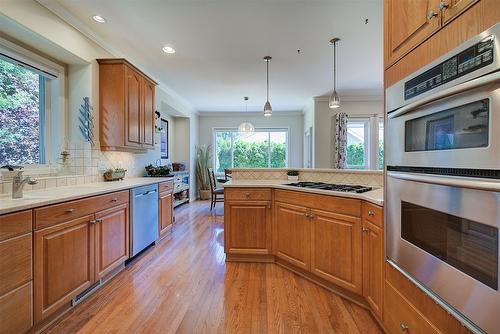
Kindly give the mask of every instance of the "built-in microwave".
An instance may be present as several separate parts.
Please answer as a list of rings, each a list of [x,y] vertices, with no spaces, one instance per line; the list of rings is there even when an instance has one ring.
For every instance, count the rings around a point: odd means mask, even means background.
[[[387,121],[385,146],[387,171],[385,212],[386,232],[386,255],[389,262],[424,290],[474,332],[500,333],[498,314],[500,307],[499,273],[500,185],[500,44],[500,25],[499,23],[386,90]]]

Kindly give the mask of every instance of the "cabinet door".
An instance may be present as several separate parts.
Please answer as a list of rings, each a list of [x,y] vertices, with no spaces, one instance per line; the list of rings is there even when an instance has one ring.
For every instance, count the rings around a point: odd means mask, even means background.
[[[275,202],[274,217],[274,234],[275,236],[274,251],[277,257],[305,270],[310,271],[310,256],[311,250],[310,246],[311,234],[311,229],[308,208],[281,202]]]
[[[271,253],[271,203],[268,201],[258,201],[238,202],[227,202],[225,206],[225,215],[228,218],[225,223],[225,252],[229,254],[265,255]]]
[[[383,230],[375,225],[365,220],[363,223],[363,243],[362,247],[363,251],[363,295],[366,299],[372,310],[381,320],[382,318],[383,293],[384,279],[383,271],[384,265],[384,241]]]
[[[444,0],[439,4],[442,9],[443,24],[446,24],[464,11],[470,6],[480,0]]]
[[[311,272],[337,285],[354,292],[360,294],[362,293],[362,251],[361,220],[360,218],[318,210],[311,210],[312,220]]]
[[[410,51],[439,29],[441,25],[440,22],[441,11],[439,9],[439,0],[385,0],[385,43],[386,47],[385,54],[385,66],[386,68],[400,58]]]
[[[142,125],[142,141],[143,145],[151,147],[155,146],[154,145],[154,109],[155,111],[154,100],[155,86],[145,79],[143,79],[143,93],[142,116],[143,120]]]
[[[114,269],[122,264],[125,260],[129,258],[129,235],[128,204],[124,204],[100,212],[96,214],[95,236],[96,240],[96,252],[95,267],[97,279],[99,279]]]
[[[55,312],[66,303],[92,285],[95,280],[94,273],[94,234],[93,215],[88,215],[34,232],[35,238],[34,268],[35,296],[35,321],[39,322]]]
[[[159,210],[159,220],[158,224],[159,234],[161,238],[166,232],[167,233],[172,225],[173,221],[173,198],[172,193],[164,193],[160,194],[158,206]]]
[[[140,75],[128,67],[125,67],[126,69],[125,73],[126,77],[126,124],[125,129],[126,127],[125,146],[140,147],[142,138],[141,137],[141,112],[141,93],[142,79]]]

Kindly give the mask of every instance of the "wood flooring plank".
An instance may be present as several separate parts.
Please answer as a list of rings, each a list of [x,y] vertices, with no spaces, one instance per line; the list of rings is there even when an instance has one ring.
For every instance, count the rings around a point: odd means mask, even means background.
[[[325,333],[344,334],[369,333],[377,334],[382,332],[367,310],[275,264],[226,262],[223,247],[223,224],[222,207],[217,208],[217,216],[211,214],[208,202],[195,202],[175,210],[176,222],[172,229],[172,233],[131,263],[119,274],[86,300],[71,310],[61,319],[45,332],[50,333],[119,333],[226,334]]]

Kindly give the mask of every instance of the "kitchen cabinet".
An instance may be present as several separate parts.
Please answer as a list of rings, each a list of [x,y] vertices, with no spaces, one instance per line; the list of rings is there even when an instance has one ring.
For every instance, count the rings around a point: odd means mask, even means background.
[[[159,215],[158,213],[159,220],[158,224],[159,238],[161,238],[171,229],[173,222],[173,193],[172,195],[173,187],[173,182],[165,182],[160,184],[159,185],[159,201],[158,205]]]
[[[464,11],[479,0],[441,0],[439,6],[439,7],[442,12],[442,16],[443,24],[446,24]]]
[[[337,285],[358,294],[362,294],[362,252],[361,217],[354,217],[331,212],[312,209],[310,215],[310,219],[312,224],[311,271],[312,273]]]
[[[96,250],[95,265],[96,279],[100,279],[113,270],[124,263],[129,257],[129,209],[128,204],[124,204],[99,212],[95,214],[95,234]]]
[[[385,67],[388,67],[417,46],[434,33],[441,27],[441,12],[439,9],[439,0],[409,0],[405,1],[397,0],[385,0],[384,8],[385,12]]]
[[[33,323],[32,304],[33,304],[32,289],[32,210],[27,210],[0,216],[0,326],[0,334],[7,333],[24,333],[32,327]]]
[[[311,267],[310,259],[311,253],[311,228],[310,211],[307,207],[281,202],[275,202],[274,209],[274,238],[275,242],[274,251],[275,256],[299,268],[309,271]]]
[[[125,59],[98,59],[99,67],[99,90],[100,140],[101,150],[139,152],[154,148],[154,130],[155,88],[157,84]]]
[[[266,255],[271,254],[271,201],[226,201],[224,204],[224,210],[225,216],[228,222],[225,226],[224,235],[225,239],[224,245],[226,254],[249,255]]]
[[[54,315],[74,298],[90,287],[97,281],[102,278],[110,275],[129,258],[129,192],[126,190],[48,206],[35,209],[34,256],[34,319],[37,324],[48,317]]]
[[[363,220],[363,235],[362,239],[363,261],[363,295],[375,315],[380,319],[382,319],[383,313],[383,299],[384,277],[384,265],[385,261],[384,254],[384,236],[383,229],[366,220]]]
[[[92,285],[95,280],[94,271],[94,218],[92,214],[58,224],[35,232],[35,260],[34,274],[35,288],[35,322],[39,322],[55,312],[66,303]]]

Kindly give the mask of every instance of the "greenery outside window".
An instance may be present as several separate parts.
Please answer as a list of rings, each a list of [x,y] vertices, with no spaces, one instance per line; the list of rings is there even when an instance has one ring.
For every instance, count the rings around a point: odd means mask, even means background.
[[[286,168],[288,165],[288,129],[257,129],[251,133],[242,133],[237,131],[237,129],[214,129],[214,135],[215,159],[214,164],[216,172],[224,172],[224,169],[231,168]]]
[[[351,169],[383,169],[383,136],[384,124],[382,118],[375,116],[371,117],[349,117],[347,125],[347,166]]]

